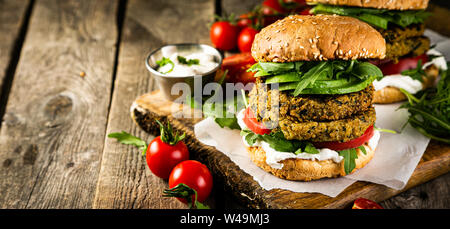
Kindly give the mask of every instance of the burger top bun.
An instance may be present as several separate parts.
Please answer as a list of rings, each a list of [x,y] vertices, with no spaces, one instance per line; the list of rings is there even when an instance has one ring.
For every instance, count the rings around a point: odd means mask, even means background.
[[[429,0],[306,0],[307,4],[312,4],[319,3],[333,5],[341,5],[358,7],[371,8],[385,9],[394,10],[417,10],[426,9],[428,5]]]
[[[313,16],[295,15],[291,15],[264,28],[255,36],[251,51],[253,57],[256,61],[265,62],[284,62],[307,61],[323,61],[335,59],[349,60],[350,59],[384,58],[386,49],[385,40],[379,32],[366,23],[354,18],[342,16],[330,15],[319,15]]]

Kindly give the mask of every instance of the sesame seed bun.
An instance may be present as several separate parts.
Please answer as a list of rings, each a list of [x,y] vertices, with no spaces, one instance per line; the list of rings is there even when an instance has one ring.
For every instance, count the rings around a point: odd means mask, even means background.
[[[379,90],[375,90],[373,98],[373,103],[380,104],[387,104],[399,102],[403,101],[407,99],[405,95],[404,95],[398,88],[389,86]],[[436,81],[437,78],[439,74],[439,70],[437,66],[432,64],[425,69],[425,75],[421,78],[423,79],[423,83],[422,84],[424,89],[432,87]],[[386,76],[384,77],[388,77],[390,76]]]
[[[309,4],[314,4],[319,3],[333,5],[341,5],[358,7],[371,8],[383,9],[396,10],[419,10],[426,9],[428,5],[429,0],[305,0]]]
[[[308,181],[324,178],[332,178],[346,175],[344,168],[344,159],[340,163],[336,163],[330,159],[321,161],[293,158],[286,159],[278,162],[284,164],[280,170],[272,167],[266,163],[266,152],[260,147],[248,147],[247,150],[249,153],[251,159],[257,166],[270,173],[280,178],[289,180]],[[356,149],[358,158],[355,161],[356,166],[352,171],[352,173],[363,167],[373,158],[375,151],[365,144],[366,154],[364,154],[358,149]]]
[[[352,59],[360,59],[377,58],[381,59],[385,57],[386,47],[385,41],[379,32],[366,23],[354,18],[342,16],[330,15],[319,15],[313,16],[295,15],[291,15],[264,28],[255,36],[251,51],[253,57],[256,61],[265,62],[284,62],[307,61],[323,61],[335,59],[349,60]]]

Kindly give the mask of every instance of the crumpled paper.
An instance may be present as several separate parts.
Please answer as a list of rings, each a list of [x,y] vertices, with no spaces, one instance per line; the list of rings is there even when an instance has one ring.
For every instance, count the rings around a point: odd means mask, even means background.
[[[379,128],[394,130],[398,132],[397,134],[382,132],[380,139],[373,158],[366,166],[347,176],[338,178],[327,178],[314,181],[305,182],[299,181],[290,181],[279,178],[265,171],[258,167],[250,160],[241,136],[239,130],[233,130],[226,128],[222,128],[214,122],[213,118],[208,118],[196,124],[194,128],[197,139],[204,144],[213,146],[226,155],[244,171],[253,177],[259,184],[263,188],[267,190],[276,188],[288,190],[296,192],[309,192],[321,193],[331,197],[335,197],[353,183],[357,181],[366,181],[383,185],[398,190],[404,188],[420,160],[425,151],[430,139],[422,135],[409,125],[402,128],[407,121],[408,113],[406,109],[397,109],[401,104],[380,105],[375,105],[377,120],[375,126]],[[435,49],[444,54],[447,60],[450,58],[450,39],[442,36],[430,30],[426,30],[425,35],[429,37],[432,43],[437,45]]]

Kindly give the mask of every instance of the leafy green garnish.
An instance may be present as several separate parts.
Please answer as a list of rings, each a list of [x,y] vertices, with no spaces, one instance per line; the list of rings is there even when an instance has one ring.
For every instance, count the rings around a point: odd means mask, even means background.
[[[413,95],[403,89],[399,89],[406,95],[408,102],[403,104],[400,108],[408,109],[410,115],[408,121],[409,124],[421,133],[429,138],[449,144],[450,144],[450,81],[449,70],[445,70],[440,72],[441,78],[436,87],[428,89]],[[450,62],[446,63],[450,65]]]
[[[340,60],[334,60],[332,61],[311,61],[284,63],[270,63],[260,62],[253,65],[248,71],[252,72],[256,72],[255,77],[265,77],[265,84],[279,84],[279,90],[293,90],[293,95],[297,96],[300,94],[342,94],[349,93],[361,90],[365,88],[369,85],[376,79],[380,79],[383,75],[380,69],[376,66],[367,62],[362,62],[355,60],[346,61]]]
[[[316,154],[320,152],[310,143],[306,141],[292,140],[287,140],[281,131],[274,131],[269,134],[259,135],[249,130],[241,130],[241,136],[243,136],[248,145],[254,145],[258,141],[263,141],[269,144],[269,146],[275,150],[282,152],[289,152],[297,154],[301,153],[305,153]]]
[[[417,63],[417,67],[414,69],[406,70],[401,72],[402,75],[409,76],[413,79],[418,81],[423,82],[423,76],[426,74],[422,68],[422,60],[419,60]]]
[[[354,17],[366,22],[372,25],[383,29],[387,29],[390,22],[391,23],[402,27],[406,27],[412,24],[416,24],[423,23],[430,14],[430,13],[423,10],[407,10],[403,11],[395,10],[378,9],[368,8],[354,7],[340,6],[319,4],[310,11],[314,14],[337,14],[337,15]]]
[[[156,120],[155,121],[159,124],[160,128],[160,137],[162,142],[172,145],[172,146],[177,144],[178,142],[183,140],[185,138],[186,134],[184,133],[181,135],[180,136],[178,132],[174,133],[174,132],[170,123],[171,122],[167,122],[167,126],[164,126],[160,121]]]
[[[161,73],[165,74],[170,73],[172,71],[173,71],[175,65],[174,65],[173,61],[168,58],[164,57],[160,60],[155,62],[157,63],[159,67],[165,66],[165,65],[169,64],[171,65],[171,69],[167,70],[169,71],[163,72]]]
[[[146,154],[147,144],[145,141],[128,133],[124,131],[120,132],[117,132],[108,134],[108,137],[117,139],[120,143],[129,145],[133,145],[139,148],[140,152],[141,150],[143,155],[145,155]]]
[[[349,149],[338,151],[338,152],[340,156],[344,157],[344,170],[346,174],[350,174],[356,166],[356,159],[358,158],[356,148],[351,148],[353,149]]]
[[[194,65],[199,65],[199,59],[186,59],[185,57],[181,56],[177,56],[177,59],[179,63],[184,64],[189,66]]]
[[[198,195],[195,189],[191,188],[187,185],[183,183],[180,183],[174,187],[163,191],[164,194],[163,197],[173,197],[182,198],[186,200],[190,209],[210,209],[208,206],[201,203],[197,200]],[[194,198],[191,197],[194,196]]]

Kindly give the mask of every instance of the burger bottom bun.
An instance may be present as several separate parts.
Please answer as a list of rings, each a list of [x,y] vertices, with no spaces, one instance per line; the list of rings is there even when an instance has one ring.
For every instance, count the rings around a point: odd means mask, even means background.
[[[340,163],[336,163],[330,159],[328,160],[318,161],[306,159],[291,158],[280,161],[284,166],[280,169],[275,169],[266,163],[266,152],[260,147],[247,147],[251,159],[257,166],[270,173],[282,179],[302,181],[309,181],[324,178],[332,178],[346,175],[344,168],[344,159]],[[356,149],[358,158],[355,161],[356,167],[351,171],[353,172],[365,166],[374,156],[375,149],[372,150],[367,144],[363,145],[366,149],[366,154],[363,154],[360,149]]]
[[[388,86],[380,90],[377,90],[374,92],[373,103],[382,104],[386,104],[400,102],[406,100],[406,96],[397,88]],[[439,74],[439,70],[437,66],[432,64],[425,69],[425,75],[421,78],[423,78],[423,88],[429,88],[433,86]]]

